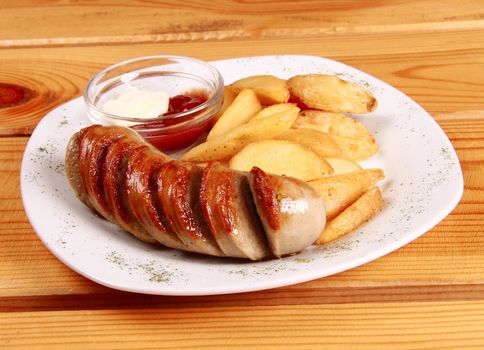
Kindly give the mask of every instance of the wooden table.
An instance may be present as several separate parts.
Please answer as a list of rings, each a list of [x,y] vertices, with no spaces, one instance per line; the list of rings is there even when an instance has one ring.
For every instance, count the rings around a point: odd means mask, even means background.
[[[241,349],[484,349],[484,4],[483,0],[395,1],[180,1],[28,1],[0,1],[0,83],[19,85],[28,93],[20,105],[0,108],[0,223],[0,349],[192,349],[236,348]],[[81,94],[89,77],[102,67],[127,58],[155,54],[189,55],[208,60],[242,56],[284,53],[317,55],[335,59],[356,67],[386,81],[409,95],[431,113],[450,138],[459,155],[465,178],[465,191],[461,202],[445,220],[420,238],[389,255],[355,269],[326,278],[289,287],[245,294],[205,297],[167,297],[130,294],[102,287],[76,274],[55,258],[37,238],[23,211],[19,188],[19,170],[24,148],[35,125],[49,110]]]

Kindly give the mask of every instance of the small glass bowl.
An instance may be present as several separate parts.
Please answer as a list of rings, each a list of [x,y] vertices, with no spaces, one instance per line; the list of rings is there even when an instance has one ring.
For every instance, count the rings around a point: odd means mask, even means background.
[[[89,81],[85,90],[84,97],[89,118],[94,123],[104,125],[124,125],[136,130],[141,136],[158,148],[164,151],[176,151],[187,147],[198,141],[211,125],[213,118],[220,109],[223,101],[223,92],[224,84],[222,76],[215,68],[203,61],[188,57],[163,55],[165,56],[146,56],[128,60],[115,64],[99,72]],[[179,113],[160,116],[152,119],[119,116],[107,113],[102,110],[102,106],[111,99],[116,99],[119,95],[135,89],[143,89],[153,91],[163,91],[171,97],[179,95],[203,95],[207,100],[195,107]]]

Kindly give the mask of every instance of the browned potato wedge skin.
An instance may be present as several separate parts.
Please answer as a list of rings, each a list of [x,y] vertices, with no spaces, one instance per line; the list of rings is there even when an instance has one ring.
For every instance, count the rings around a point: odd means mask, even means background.
[[[360,113],[366,113],[374,111],[377,105],[377,101],[370,91],[354,83],[343,80],[336,76],[319,74],[308,74],[306,75],[298,75],[290,78],[287,82],[290,94],[297,98],[308,107],[326,111],[337,112]]]
[[[211,130],[207,137],[207,141],[213,139],[228,132],[236,127],[245,123],[248,121],[262,109],[262,107],[254,91],[250,89],[244,89],[239,93],[230,106],[228,106],[224,113],[220,117]]]
[[[261,103],[265,105],[270,105],[280,103],[286,103],[289,99],[290,95],[285,81],[277,77],[270,75],[256,75],[240,79],[229,86],[236,91],[239,91],[243,89],[253,89],[256,93]]]
[[[329,220],[337,216],[349,206],[371,187],[384,178],[383,170],[379,169],[366,169],[364,170],[333,176],[323,178],[309,182],[310,185],[323,197],[325,204],[327,219]]]
[[[366,222],[380,210],[382,206],[382,198],[381,193],[378,187],[373,187],[365,193],[349,207],[339,215],[328,223],[317,241],[317,244],[325,244],[353,231]]]
[[[338,113],[325,112],[313,110],[302,111],[291,128],[298,129],[310,129],[329,134],[342,151],[342,157],[355,161],[364,160],[375,154],[378,150],[377,144],[373,136],[364,125],[354,119]]]
[[[266,172],[277,175],[284,175],[300,179],[306,181],[321,177],[332,173],[332,168],[324,159],[314,152],[307,148],[294,142],[285,140],[265,140],[252,143],[246,146],[232,158],[229,165],[231,169],[243,171],[248,171],[254,167],[260,168]]]
[[[342,155],[342,151],[335,141],[332,139],[330,135],[315,130],[307,129],[291,129],[278,136],[277,139],[292,141],[300,144],[310,149],[315,152],[319,155],[323,157],[339,157]]]

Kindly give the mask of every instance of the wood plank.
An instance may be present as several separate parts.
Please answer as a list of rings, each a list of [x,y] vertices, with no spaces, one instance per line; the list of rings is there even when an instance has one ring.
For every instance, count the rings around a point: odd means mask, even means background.
[[[258,307],[182,308],[176,306],[172,308],[132,310],[90,310],[57,312],[16,312],[0,314],[0,346],[18,349],[108,349],[259,349],[322,349],[381,349],[482,349],[484,345],[484,301],[466,302],[379,303],[365,304],[316,305],[292,307],[288,306]]]
[[[322,34],[359,33],[448,31],[454,29],[484,28],[484,10],[480,1],[472,0],[461,0],[458,7],[453,0],[395,1],[335,1],[327,2],[306,0],[300,1],[254,1],[247,3],[231,0],[201,1],[180,2],[175,0],[161,1],[140,0],[127,2],[104,0],[95,2],[84,0],[73,2],[36,0],[1,2],[0,7],[0,47],[19,47],[24,46],[151,42],[179,42],[235,38],[247,38],[308,37]],[[449,16],[449,7],[454,11]]]
[[[420,286],[479,285],[484,284],[484,243],[483,228],[484,203],[481,198],[484,190],[482,179],[484,175],[483,156],[484,121],[481,110],[466,114],[440,114],[436,116],[437,120],[449,135],[456,148],[463,168],[465,180],[465,191],[462,201],[448,217],[429,232],[405,247],[382,258],[352,270],[334,276],[283,289],[290,294],[302,288],[306,293],[328,290],[322,294],[332,298],[329,291],[338,288],[381,288],[382,292],[387,288],[398,286],[415,287],[419,290],[417,298],[423,298],[428,291]],[[6,180],[0,199],[0,256],[2,257],[0,267],[0,297],[15,297],[51,295],[107,294],[107,289],[90,282],[72,272],[47,251],[33,232],[22,208],[19,191],[19,174],[20,162],[27,138],[23,137],[0,137],[0,170]],[[452,295],[462,295],[462,290],[458,289]],[[249,301],[253,294],[242,298]],[[349,300],[357,297],[348,295]],[[469,132],[473,135],[469,141]]]
[[[0,289],[6,289],[8,294],[14,293],[29,294],[35,290],[43,294],[64,294],[68,289],[81,290],[85,293],[90,293],[94,291],[104,290],[104,288],[82,278],[64,265],[58,262],[43,245],[34,232],[23,209],[20,193],[20,166],[23,153],[28,139],[24,138],[11,137],[7,138],[0,138],[0,171],[3,181],[0,196],[0,261]],[[36,280],[34,286],[32,279]],[[42,279],[36,278],[42,275]]]
[[[475,73],[484,69],[484,35],[478,30],[448,33],[426,33],[416,38],[405,34],[392,34],[321,36],[316,39],[280,39],[272,41],[270,46],[263,40],[226,41],[222,44],[215,42],[155,44],[121,45],[103,46],[21,49],[1,49],[0,62],[0,83],[17,85],[30,91],[30,97],[17,106],[0,109],[0,135],[29,134],[40,119],[53,108],[81,94],[89,78],[100,69],[117,61],[142,55],[165,54],[189,55],[208,60],[253,55],[294,53],[330,57],[354,66],[367,72],[395,86],[413,98],[431,113],[479,109],[484,98],[483,76]]]
[[[465,191],[462,201],[448,217],[424,235],[401,249],[366,265],[329,277],[284,288],[233,295],[198,297],[147,296],[108,289],[89,281],[73,272],[56,259],[41,243],[28,222],[20,200],[19,168],[27,137],[0,137],[0,172],[3,180],[0,192],[0,349],[196,349],[479,349],[484,348],[484,165],[484,76],[478,73],[484,71],[484,10],[482,0],[454,0],[314,1],[263,0],[253,1],[225,0],[180,2],[173,0],[75,0],[19,0],[0,2],[0,101],[6,84],[15,84],[26,89],[22,104],[0,109],[0,135],[28,135],[41,117],[54,107],[81,94],[88,78],[100,68],[123,59],[148,54],[168,53],[195,56],[208,60],[249,55],[287,53],[311,54],[338,59],[387,81],[412,97],[431,113],[450,138],[460,158],[465,178]]]
[[[48,295],[0,297],[0,312],[60,311],[75,310],[132,309],[156,309],[173,307],[182,308],[242,307],[251,306],[315,305],[324,304],[379,303],[406,302],[466,301],[482,301],[482,296],[484,292],[484,284],[421,285],[417,286],[373,286],[359,287],[355,286],[335,287],[322,284],[311,283],[302,285],[241,294],[233,294],[221,296],[178,297],[146,295],[110,290],[88,294]]]

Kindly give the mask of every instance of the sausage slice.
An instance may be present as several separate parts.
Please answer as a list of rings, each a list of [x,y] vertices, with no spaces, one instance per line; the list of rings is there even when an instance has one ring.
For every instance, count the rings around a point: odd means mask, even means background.
[[[191,163],[178,161],[171,161],[162,165],[157,175],[158,195],[159,202],[163,213],[172,230],[184,244],[187,250],[204,254],[219,256],[224,256],[222,252],[204,221],[200,206],[199,195],[202,172],[201,168]]]
[[[241,172],[236,172],[225,167],[216,162],[208,164],[203,173],[201,182],[200,201],[203,215],[220,248],[228,256],[258,260],[270,255],[267,242],[265,238],[263,229],[255,208],[252,198],[246,174]]]
[[[325,210],[322,198],[308,185],[304,182],[294,178],[267,174],[259,168],[255,167],[249,173],[249,182],[258,213],[263,224],[270,247],[275,256],[280,256],[301,251],[314,242],[320,236],[325,224]]]

